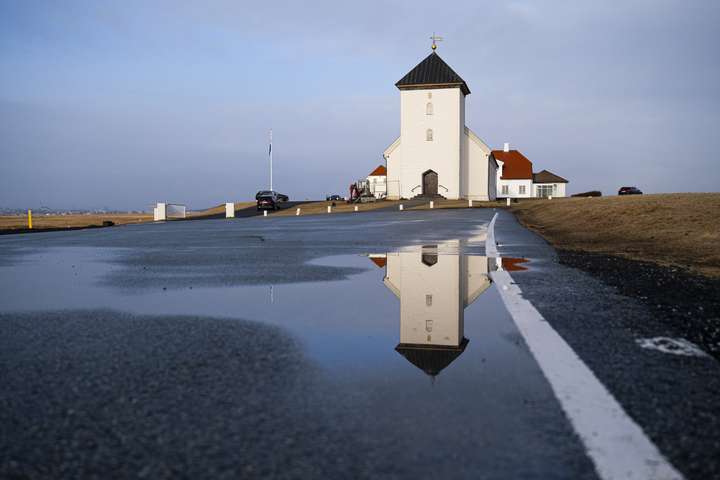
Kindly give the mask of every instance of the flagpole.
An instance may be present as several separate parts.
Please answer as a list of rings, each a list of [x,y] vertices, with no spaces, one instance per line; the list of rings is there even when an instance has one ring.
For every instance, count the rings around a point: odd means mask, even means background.
[[[273,165],[272,144],[272,129],[270,129],[269,140],[270,141],[269,148],[270,173],[270,190],[273,190]]]

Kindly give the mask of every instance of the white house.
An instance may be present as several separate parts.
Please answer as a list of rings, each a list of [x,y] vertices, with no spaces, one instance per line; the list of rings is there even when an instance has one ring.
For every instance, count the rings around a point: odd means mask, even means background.
[[[494,200],[496,196],[496,163],[490,157],[491,149],[465,125],[465,97],[471,93],[466,82],[441,59],[433,47],[433,52],[394,85],[400,90],[400,136],[383,153],[387,166],[387,198],[392,199],[409,198],[420,196],[432,197],[441,196],[450,199]]]
[[[506,142],[503,150],[493,150],[489,156],[498,164],[496,176],[497,184],[497,198],[519,198],[542,197],[565,197],[567,180],[546,170],[533,174],[533,163],[517,150],[511,150]]]
[[[371,192],[377,199],[385,198],[387,194],[387,185],[386,181],[387,175],[387,171],[385,165],[380,165],[374,169],[367,177],[368,184]]]

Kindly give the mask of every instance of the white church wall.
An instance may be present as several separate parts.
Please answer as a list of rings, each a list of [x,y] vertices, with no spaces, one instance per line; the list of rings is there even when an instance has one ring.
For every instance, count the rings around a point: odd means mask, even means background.
[[[384,151],[383,155],[386,161],[387,173],[386,182],[387,194],[387,198],[391,200],[400,200],[401,194],[400,173],[402,169],[402,148],[400,140],[400,136]]]
[[[479,137],[472,132],[469,128],[465,127],[463,139],[464,149],[464,154],[462,164],[462,183],[461,196],[464,198],[482,201],[495,200],[495,165],[488,161],[491,150]]]
[[[401,129],[402,149],[400,166],[397,175],[400,197],[409,198],[422,193],[422,174],[428,170],[434,170],[438,175],[439,193],[447,198],[455,199],[460,197],[460,182],[461,136],[464,125],[464,96],[458,87],[433,89],[401,90]],[[432,103],[432,115],[427,114],[427,103]],[[428,130],[432,130],[432,140],[427,139]],[[389,171],[393,167],[388,163]]]

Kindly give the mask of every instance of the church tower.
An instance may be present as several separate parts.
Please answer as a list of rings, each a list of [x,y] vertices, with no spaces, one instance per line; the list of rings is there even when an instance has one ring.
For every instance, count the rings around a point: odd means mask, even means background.
[[[400,137],[383,152],[387,163],[387,195],[389,199],[441,196],[450,199],[468,198],[480,200],[495,199],[495,170],[488,162],[490,148],[465,126],[465,97],[471,93],[467,84],[436,52],[433,43],[433,51],[394,85],[400,90]]]

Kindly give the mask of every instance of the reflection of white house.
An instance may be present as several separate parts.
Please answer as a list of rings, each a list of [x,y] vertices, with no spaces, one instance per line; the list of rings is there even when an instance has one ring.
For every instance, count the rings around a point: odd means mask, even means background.
[[[387,193],[386,181],[387,171],[385,166],[379,165],[368,175],[367,179],[370,190],[373,196],[379,199],[385,197]]]
[[[533,174],[533,163],[517,150],[511,150],[506,142],[503,150],[493,150],[490,155],[498,165],[497,174],[497,198],[506,198],[555,197],[565,197],[567,180],[546,170]]]
[[[464,336],[464,309],[476,300],[492,283],[488,275],[489,263],[488,257],[438,254],[437,246],[429,246],[417,251],[409,251],[387,254],[383,263],[378,256],[370,256],[377,265],[386,267],[384,283],[400,300],[400,342],[396,348],[405,358],[429,375],[435,376],[463,352],[468,341]]]
[[[400,136],[382,153],[387,163],[387,195],[389,199],[442,196],[451,199],[495,200],[496,171],[497,165],[490,158],[490,148],[465,125],[465,97],[471,93],[466,82],[445,63],[434,51],[394,85],[400,90]]]

